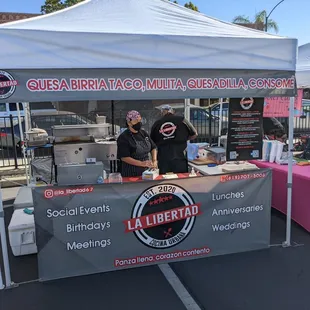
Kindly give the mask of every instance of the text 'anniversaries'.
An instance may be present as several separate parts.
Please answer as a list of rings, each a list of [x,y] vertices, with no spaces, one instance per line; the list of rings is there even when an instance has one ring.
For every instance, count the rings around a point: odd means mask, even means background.
[[[248,213],[257,212],[263,211],[264,209],[263,205],[254,205],[250,206],[246,206],[233,208],[217,209],[215,207],[212,212],[212,216],[226,216],[231,215]]]
[[[148,78],[144,79],[138,78],[85,78],[57,79],[53,78],[33,79],[29,79],[26,83],[27,89],[32,92],[60,92],[65,91],[69,92],[76,91],[97,91],[138,91],[142,92],[149,91],[179,91],[196,90],[219,89],[225,89],[229,90],[234,89],[241,89],[245,90],[252,89],[294,89],[295,85],[295,81],[294,77],[290,78],[251,78],[247,80],[240,78],[207,78],[191,78],[187,79],[175,78]]]

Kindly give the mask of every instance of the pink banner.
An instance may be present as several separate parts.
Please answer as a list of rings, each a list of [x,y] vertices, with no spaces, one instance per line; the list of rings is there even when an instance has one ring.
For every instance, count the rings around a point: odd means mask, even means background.
[[[289,104],[290,98],[288,97],[268,97],[270,98],[265,98],[264,103],[264,112],[263,116],[266,117],[289,117]],[[294,111],[294,115],[295,117],[299,117],[301,115],[303,90],[299,88],[298,92],[298,96],[295,98]]]

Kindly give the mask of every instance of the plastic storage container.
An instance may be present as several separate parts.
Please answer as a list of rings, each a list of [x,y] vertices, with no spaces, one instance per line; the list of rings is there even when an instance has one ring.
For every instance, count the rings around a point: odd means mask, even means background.
[[[20,188],[16,197],[13,204],[15,210],[16,209],[20,209],[29,208],[33,207],[33,203],[32,190],[30,187],[26,187],[26,186]]]
[[[226,152],[224,148],[220,147],[211,147],[207,149],[208,153],[207,152],[207,157],[210,161],[211,160],[219,165],[225,163],[226,161]]]
[[[35,232],[34,215],[26,214],[23,209],[18,209],[14,211],[10,224],[8,228],[10,245],[14,256],[27,255],[37,253],[37,247],[36,243]],[[28,208],[33,209],[34,208]]]
[[[109,179],[109,183],[122,183],[122,177],[120,173],[110,173],[109,176],[108,181]]]
[[[96,122],[97,124],[101,124],[106,123],[106,116],[101,116],[97,115],[96,118]]]

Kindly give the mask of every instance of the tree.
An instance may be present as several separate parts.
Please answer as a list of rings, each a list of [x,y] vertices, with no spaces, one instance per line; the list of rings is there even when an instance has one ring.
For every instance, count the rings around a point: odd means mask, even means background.
[[[41,6],[41,13],[46,14],[47,14],[63,9],[71,6],[83,1],[84,0],[64,0],[66,1],[58,0],[45,0],[45,4]]]
[[[194,11],[200,12],[199,11],[199,10],[197,6],[195,5],[190,1],[191,2],[185,3],[184,7],[185,7]],[[177,1],[173,1],[173,3],[178,4],[178,3]],[[170,1],[172,0],[168,0]]]
[[[187,8],[197,12],[199,12],[198,7],[195,5],[190,1],[191,2],[185,3],[184,7],[185,6]]]
[[[45,4],[41,6],[41,13],[46,14],[47,14],[66,8],[81,2],[85,0],[45,0]],[[187,3],[186,2],[184,6],[189,9],[199,12],[198,7],[195,5],[191,2],[191,1]],[[177,0],[172,2],[178,4]],[[170,1],[172,0],[168,0]]]
[[[260,24],[264,25],[264,29],[266,26],[266,18],[267,14],[266,10],[262,10],[256,14],[253,21],[251,21],[249,17],[244,15],[241,15],[237,16],[233,19],[233,23],[244,24]],[[277,33],[279,30],[278,24],[272,19],[268,19],[267,24],[267,31],[269,30],[273,30]]]

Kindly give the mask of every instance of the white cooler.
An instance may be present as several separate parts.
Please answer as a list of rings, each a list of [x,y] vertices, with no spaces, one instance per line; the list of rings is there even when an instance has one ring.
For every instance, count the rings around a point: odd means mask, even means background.
[[[14,211],[14,212],[12,217],[8,228],[10,245],[14,256],[27,255],[37,253],[37,248],[35,234],[34,214],[31,215],[24,213],[23,209],[18,209]],[[33,207],[28,209],[33,210]]]
[[[32,188],[30,187],[21,187],[18,192],[13,205],[14,206],[14,210],[17,209],[21,209],[33,207],[33,201],[32,192]]]

